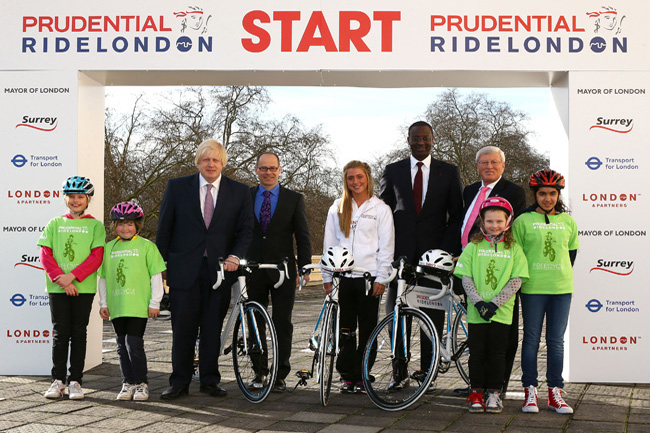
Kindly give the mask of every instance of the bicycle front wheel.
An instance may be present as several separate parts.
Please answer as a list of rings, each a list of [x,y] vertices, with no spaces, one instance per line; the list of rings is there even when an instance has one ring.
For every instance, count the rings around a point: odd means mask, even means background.
[[[469,369],[468,365],[469,359],[468,334],[468,328],[465,311],[461,308],[458,307],[452,327],[452,347],[453,353],[452,358],[455,362],[459,373],[462,378],[468,385],[470,384],[469,375]]]
[[[319,353],[319,360],[318,373],[320,381],[320,401],[323,406],[327,406],[331,390],[334,365],[336,355],[337,341],[336,328],[338,309],[337,304],[331,303],[328,308],[325,316],[325,320],[322,327],[322,332],[320,340]]]
[[[362,371],[362,378],[368,395],[375,405],[384,410],[395,411],[407,408],[416,402],[426,391],[435,376],[439,360],[439,339],[433,324],[426,314],[415,308],[404,308],[399,311],[398,319],[393,312],[383,319],[372,333],[364,352]]]
[[[238,385],[246,399],[254,403],[259,403],[265,400],[271,391],[277,375],[277,339],[275,329],[271,319],[266,310],[257,302],[249,301],[244,304],[243,317],[240,313],[233,330],[232,353],[234,370]]]

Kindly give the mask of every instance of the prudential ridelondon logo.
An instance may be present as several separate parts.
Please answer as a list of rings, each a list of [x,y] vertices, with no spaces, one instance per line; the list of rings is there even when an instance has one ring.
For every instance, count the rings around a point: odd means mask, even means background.
[[[132,13],[127,9],[112,15],[87,15],[61,16],[57,15],[23,16],[21,25],[22,31],[21,46],[17,48],[25,55],[36,53],[48,53],[54,55],[64,53],[147,53],[188,52],[211,53],[213,49],[213,37],[209,35],[208,24],[213,16],[199,6],[193,5],[166,15],[140,15]]]

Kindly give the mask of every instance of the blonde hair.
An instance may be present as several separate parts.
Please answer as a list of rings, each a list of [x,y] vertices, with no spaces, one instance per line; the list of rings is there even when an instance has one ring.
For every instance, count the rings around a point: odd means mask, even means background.
[[[366,163],[361,161],[353,160],[346,164],[343,169],[343,183],[344,187],[341,201],[339,205],[338,213],[340,229],[344,233],[345,237],[349,237],[351,225],[352,213],[352,194],[347,185],[347,174],[350,169],[355,168],[359,168],[363,170],[367,179],[367,190],[369,197],[372,197],[374,193],[374,184],[371,171],[371,167]]]
[[[207,139],[201,143],[197,149],[195,157],[195,165],[198,167],[200,160],[204,157],[206,153],[216,153],[219,160],[224,167],[227,163],[227,154],[225,149],[221,143],[214,139]]]

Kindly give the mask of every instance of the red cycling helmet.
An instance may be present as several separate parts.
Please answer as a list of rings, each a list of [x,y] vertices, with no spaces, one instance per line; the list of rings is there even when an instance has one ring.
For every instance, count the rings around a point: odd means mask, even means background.
[[[138,204],[133,202],[122,202],[117,204],[112,208],[110,212],[110,216],[111,220],[116,221],[125,221],[129,220],[136,221],[142,220],[144,216],[144,212]]]
[[[563,189],[565,186],[565,180],[563,176],[559,173],[551,169],[544,169],[536,172],[532,174],[529,180],[529,187],[533,188],[546,187],[553,187],[559,190]]]

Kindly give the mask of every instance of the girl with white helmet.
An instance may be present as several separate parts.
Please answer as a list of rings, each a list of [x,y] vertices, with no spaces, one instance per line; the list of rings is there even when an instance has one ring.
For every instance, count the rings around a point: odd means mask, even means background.
[[[103,224],[86,212],[95,188],[89,178],[78,176],[72,176],[63,183],[64,199],[70,213],[56,217],[49,221],[37,243],[41,247],[40,260],[45,270],[48,295],[53,329],[52,336],[53,343],[52,350],[53,367],[51,372],[53,382],[44,395],[47,398],[56,399],[62,396],[68,383],[68,395],[70,399],[76,400],[85,398],[81,386],[86,353],[86,331],[97,284],[96,272],[101,264],[106,233]],[[66,370],[69,356],[70,363],[69,375]]]
[[[510,232],[513,210],[509,202],[501,197],[492,197],[485,200],[480,209],[479,220],[481,232],[475,234],[460,256],[454,274],[461,278],[468,300],[467,318],[469,331],[468,343],[470,352],[469,371],[471,392],[468,401],[468,411],[474,413],[481,412],[500,413],[503,408],[500,392],[503,383],[506,366],[506,352],[516,293],[519,289],[523,279],[528,277],[527,261],[522,249],[513,239]]]
[[[343,194],[341,199],[337,199],[329,210],[325,230],[323,251],[327,252],[331,247],[340,246],[347,248],[354,258],[354,265],[367,269],[377,279],[386,280],[391,273],[391,264],[394,248],[394,229],[391,209],[381,200],[373,195],[373,179],[369,165],[359,161],[351,161],[343,168]],[[363,353],[370,334],[377,324],[380,298],[385,289],[385,285],[374,282],[370,293],[366,294],[364,278],[341,277],[339,293],[341,340],[341,349],[336,366],[342,380],[341,393],[364,393],[361,371]],[[329,293],[332,288],[332,276],[323,272],[324,290]]]

